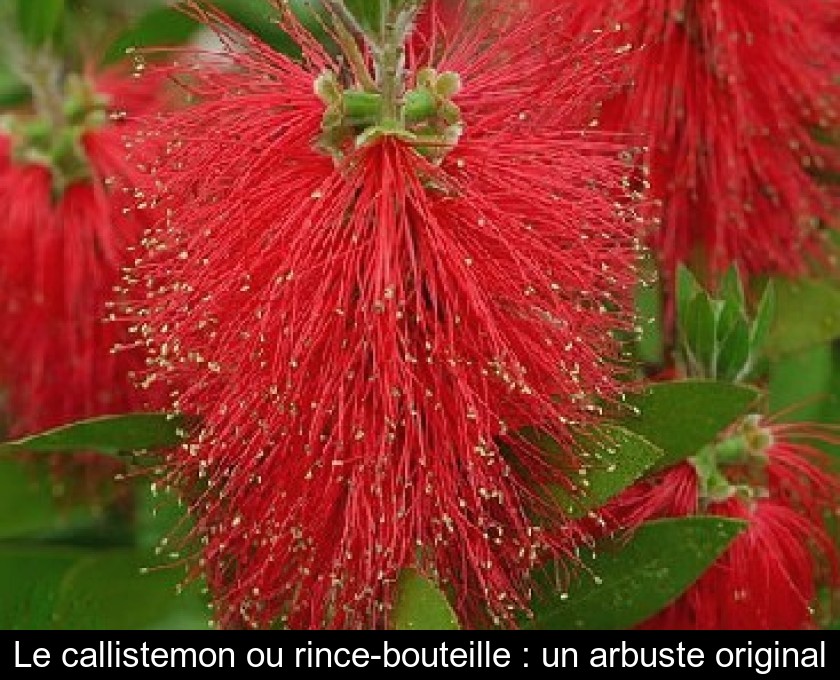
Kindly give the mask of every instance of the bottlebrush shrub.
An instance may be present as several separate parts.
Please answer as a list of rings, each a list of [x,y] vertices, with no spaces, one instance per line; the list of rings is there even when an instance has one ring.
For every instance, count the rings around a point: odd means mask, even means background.
[[[202,424],[185,447],[167,456],[165,481],[187,496],[201,548],[196,570],[206,575],[222,626],[371,627],[387,625],[398,573],[413,566],[446,585],[467,625],[510,624],[527,603],[529,571],[541,550],[558,553],[540,526],[563,522],[544,487],[568,483],[550,457],[514,433],[527,423],[561,443],[576,466],[570,425],[592,423],[621,399],[623,369],[616,332],[629,330],[636,243],[623,195],[620,144],[588,129],[597,89],[589,87],[605,64],[584,51],[547,59],[541,22],[506,13],[503,2],[455,26],[428,19],[403,49],[417,2],[395,2],[383,32],[359,40],[353,17],[335,14],[331,30],[344,58],[331,57],[278,2],[282,24],[303,48],[300,63],[274,51],[218,15],[191,4],[194,13],[215,28],[226,49],[218,56],[179,54],[178,78],[196,103],[151,123],[142,138],[167,150],[149,166],[168,217],[145,236],[146,256],[128,280],[138,302],[132,310],[152,358],[146,385],[163,383],[173,398],[164,407],[200,416]]]
[[[835,25],[840,5],[836,0],[628,0],[604,0],[586,3],[564,3],[573,23],[583,30],[607,30],[619,50],[628,52],[627,73],[618,92],[605,106],[600,120],[605,127],[643,134],[649,147],[644,164],[654,197],[662,202],[656,216],[662,221],[650,239],[670,276],[680,262],[695,264],[701,272],[720,273],[734,261],[748,275],[763,273],[801,274],[812,261],[824,261],[823,223],[829,223],[838,206],[836,192],[818,182],[814,174],[840,167],[838,150],[816,142],[813,132],[837,127],[840,87]]]
[[[152,107],[160,91],[152,78],[142,81],[115,71],[100,75],[66,75],[43,55],[37,69],[27,75],[35,92],[35,109],[7,115],[0,138],[0,311],[0,376],[9,393],[8,404],[12,435],[23,435],[93,416],[130,410],[139,403],[127,375],[142,366],[142,354],[135,352],[112,353],[112,346],[129,341],[126,322],[104,323],[108,301],[129,259],[128,247],[138,242],[144,228],[143,217],[133,210],[135,198],[111,186],[116,178],[128,179],[137,172],[124,161],[123,135],[132,129],[127,117]],[[77,456],[57,456],[50,458],[56,481],[95,491],[114,475],[116,463],[82,452]]]
[[[814,447],[816,443],[836,440],[836,434],[826,426],[772,423],[751,416],[693,459],[634,486],[609,504],[604,513],[619,527],[635,526],[650,519],[708,514],[747,520],[748,526],[724,554],[689,590],[662,612],[640,626],[649,629],[799,629],[816,627],[814,609],[820,586],[836,587],[840,581],[840,557],[837,546],[837,499],[840,495],[840,482],[828,469],[828,459]]]

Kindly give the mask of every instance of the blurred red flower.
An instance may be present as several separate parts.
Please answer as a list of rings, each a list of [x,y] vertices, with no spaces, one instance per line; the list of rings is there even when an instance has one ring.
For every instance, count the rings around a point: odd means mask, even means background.
[[[113,185],[119,179],[130,181],[137,171],[126,162],[122,136],[132,129],[124,103],[131,103],[130,115],[142,113],[158,98],[160,90],[151,79],[142,81],[113,71],[98,78],[73,78],[65,92],[55,92],[51,118],[44,110],[14,113],[8,132],[0,137],[0,348],[0,376],[9,393],[8,403],[12,436],[25,435],[93,416],[130,411],[138,400],[127,376],[143,364],[141,351],[112,353],[113,346],[129,341],[126,322],[105,322],[114,287],[121,282],[121,269],[130,262],[129,246],[139,242],[146,218],[135,209],[136,198]],[[59,479],[70,480],[65,474],[72,469],[81,472],[92,489],[113,476],[117,464],[83,454],[75,457],[57,456],[50,459]]]
[[[576,29],[610,36],[617,51],[626,52],[627,71],[616,94],[605,104],[601,118],[604,128],[641,134],[638,143],[646,145],[645,176],[662,207],[654,212],[659,224],[650,239],[669,277],[680,262],[698,266],[698,272],[720,273],[734,261],[748,274],[773,273],[796,275],[825,260],[823,230],[836,217],[837,193],[816,177],[822,171],[840,169],[838,148],[818,143],[815,134],[837,128],[840,90],[837,30],[840,3],[835,0],[601,0],[594,2],[560,2]]]

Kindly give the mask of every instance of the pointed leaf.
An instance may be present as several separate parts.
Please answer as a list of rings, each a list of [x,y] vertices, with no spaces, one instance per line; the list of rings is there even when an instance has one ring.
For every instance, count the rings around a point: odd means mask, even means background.
[[[184,419],[163,414],[140,413],[118,416],[106,416],[72,424],[10,442],[0,444],[0,454],[9,454],[23,451],[45,453],[91,451],[117,456],[122,453],[166,448],[178,445],[183,440],[185,423]]]
[[[393,614],[393,625],[396,630],[458,630],[459,626],[457,618],[444,594],[430,581],[414,569],[404,569],[399,578],[397,593]]]
[[[656,468],[661,469],[679,463],[695,453],[714,440],[719,433],[749,411],[760,395],[759,391],[749,386],[709,381],[682,381],[653,384],[643,394],[631,396],[628,401],[639,413],[623,421],[622,425],[662,449],[664,453]]]
[[[767,283],[758,305],[751,330],[751,337],[750,341],[752,352],[757,355],[762,352],[775,319],[776,311],[776,295],[774,282],[772,280]]]
[[[548,569],[543,575],[541,593],[533,605],[535,628],[555,630],[570,629],[605,630],[627,629],[642,623],[678,598],[724,553],[734,539],[746,526],[746,522],[715,517],[689,517],[654,521],[641,526],[628,541],[604,543],[594,554],[581,557],[585,567],[564,593],[557,593]]]
[[[733,263],[723,277],[721,284],[720,293],[723,300],[731,304],[740,310],[744,310],[746,306],[745,292],[738,268]]]
[[[716,339],[720,345],[725,340],[740,321],[747,321],[742,307],[728,300],[726,301],[721,301],[716,305],[717,309],[716,314],[717,319],[716,324]]]
[[[717,316],[712,300],[704,291],[695,297],[689,308],[689,314],[685,337],[692,355],[706,376],[713,378],[716,374],[717,345],[716,320]]]
[[[553,495],[569,518],[583,518],[590,512],[600,507],[656,466],[664,454],[662,450],[628,429],[615,425],[602,425],[578,436],[579,442],[587,452],[583,468],[566,471],[574,489],[567,490],[557,487],[553,489]],[[544,450],[557,455],[558,461],[563,458],[556,442],[544,435],[533,441]]]
[[[723,340],[720,346],[718,361],[718,379],[725,381],[738,381],[748,367],[750,356],[750,327],[746,319],[742,316],[737,319],[729,333]]]
[[[690,306],[696,296],[703,291],[691,271],[683,265],[679,265],[677,272],[677,282],[676,287],[678,320],[683,330],[688,318]]]

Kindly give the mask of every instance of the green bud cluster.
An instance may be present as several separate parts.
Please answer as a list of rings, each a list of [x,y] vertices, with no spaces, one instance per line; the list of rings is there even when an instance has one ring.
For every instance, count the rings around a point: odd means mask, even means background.
[[[773,444],[773,435],[768,429],[762,426],[760,416],[750,414],[718,441],[707,446],[689,460],[698,476],[700,498],[702,503],[706,504],[724,501],[732,496],[739,495],[747,499],[755,498],[765,492],[762,482],[767,461],[767,452]],[[732,475],[730,471],[738,469],[738,475]],[[733,476],[737,481],[733,482]]]
[[[315,92],[326,106],[318,146],[335,157],[343,157],[348,149],[361,147],[382,136],[395,136],[415,145],[422,154],[437,162],[457,143],[463,131],[463,127],[460,109],[452,100],[461,88],[460,76],[452,72],[438,73],[434,68],[424,68],[417,71],[414,87],[406,92],[399,104],[397,120],[385,116],[382,95],[378,92],[370,92],[343,88],[334,72],[325,70],[315,82]]]

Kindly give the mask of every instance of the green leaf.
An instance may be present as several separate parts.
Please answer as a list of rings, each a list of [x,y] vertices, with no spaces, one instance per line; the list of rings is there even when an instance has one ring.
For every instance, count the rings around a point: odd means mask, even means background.
[[[71,568],[83,559],[85,552],[80,550],[44,548],[22,548],[5,546],[0,549],[0,628],[7,630],[48,629],[54,627],[54,613],[62,581]]]
[[[184,570],[170,565],[146,571],[152,559],[145,553],[131,549],[109,550],[95,550],[43,547],[0,547],[0,627],[24,629],[96,629],[103,630],[173,627],[207,628],[206,605],[196,586],[191,586],[178,596],[177,586],[183,581]]]
[[[364,30],[377,34],[381,31],[382,21],[382,4],[380,0],[345,0],[345,5],[349,11]]]
[[[656,466],[664,454],[661,450],[637,434],[617,425],[603,425],[579,435],[579,442],[585,450],[587,458],[582,469],[566,470],[574,489],[567,490],[559,488],[553,489],[553,495],[570,518],[583,518],[591,511],[600,507]],[[545,435],[537,435],[532,432],[528,435],[537,446],[563,460],[561,452],[556,442]]]
[[[136,489],[136,543],[141,549],[152,550],[166,544],[173,544],[181,537],[185,537],[193,526],[191,517],[186,506],[178,501],[178,497],[174,491],[160,488],[161,484],[144,479]]]
[[[745,317],[740,316],[734,323],[730,331],[721,343],[718,357],[717,374],[718,379],[725,381],[737,381],[741,379],[749,365],[750,355],[750,327]]]
[[[59,495],[60,489],[47,472],[44,461],[32,461],[28,464],[16,459],[0,458],[0,540],[23,539],[44,542],[79,545],[124,543],[130,536],[124,518],[116,509],[106,509],[77,501],[71,493],[63,497]]]
[[[445,595],[430,581],[414,569],[404,569],[399,578],[393,616],[393,625],[396,630],[459,630],[458,620]]]
[[[200,24],[182,12],[172,8],[157,8],[141,17],[115,40],[106,51],[104,62],[109,63],[115,62],[123,58],[129,48],[140,48],[152,46],[174,46],[184,44],[194,37],[200,28]]]
[[[762,352],[776,316],[776,296],[775,285],[773,281],[769,281],[766,285],[756,311],[751,330],[750,344],[753,352],[758,353]]]
[[[728,299],[727,301],[717,301],[715,305],[716,309],[716,339],[719,344],[723,342],[733,329],[738,322],[745,319],[744,309]]]
[[[548,571],[543,576],[543,593],[533,605],[535,628],[552,630],[571,629],[604,630],[628,629],[642,623],[675,600],[711,566],[726,550],[734,539],[746,526],[746,522],[715,517],[690,517],[654,521],[641,526],[627,542],[611,542],[601,545],[593,554],[582,556],[583,567],[577,580],[573,581],[565,592],[558,594]],[[559,571],[565,573],[566,566]]]
[[[770,412],[774,414],[785,411],[783,419],[789,422],[822,422],[825,415],[831,415],[835,421],[837,417],[836,403],[830,403],[835,371],[835,358],[832,344],[821,344],[780,358],[770,363],[769,406]],[[831,413],[827,413],[829,404]]]
[[[711,377],[715,375],[717,351],[716,340],[716,314],[711,300],[705,292],[699,292],[689,306],[688,317],[684,326],[685,335],[683,339],[695,364],[694,368]]]
[[[28,467],[18,460],[0,459],[0,540],[32,538],[42,541],[64,541],[70,536],[75,543],[82,535],[87,540],[93,540],[93,534],[98,532],[97,538],[110,541],[115,538],[116,531],[109,532],[107,513],[80,503],[72,504],[66,499],[56,499],[52,481],[44,469],[40,469],[33,464]]]
[[[744,289],[738,268],[733,263],[723,277],[721,283],[720,293],[724,301],[729,303],[737,309],[742,310],[746,309],[746,302]]]
[[[63,577],[56,600],[53,616],[56,628],[65,629],[126,630],[159,627],[166,621],[180,620],[182,625],[192,628],[207,628],[206,617],[201,599],[191,588],[189,595],[178,595],[178,586],[184,579],[184,569],[168,564],[154,569],[147,569],[151,560],[145,552],[130,550],[116,550],[93,553],[73,566]]]
[[[186,506],[179,503],[174,493],[167,490],[154,490],[145,479],[136,490],[136,543],[141,555],[154,552],[166,554],[174,546],[180,545],[192,528],[193,523]],[[178,606],[148,627],[164,629],[202,629],[207,627],[207,597],[201,593],[201,582],[197,582],[184,589],[179,596]]]
[[[775,279],[777,309],[776,316],[765,350],[772,358],[829,342],[840,337],[840,284],[828,280],[810,279]]]
[[[662,293],[661,284],[643,282],[636,287],[636,306],[640,330],[640,335],[637,341],[636,348],[638,358],[643,364],[658,365],[664,361],[664,335],[662,323]],[[652,277],[647,268],[641,273],[644,278],[648,279]],[[651,271],[653,268],[652,262],[650,263]]]
[[[27,471],[20,462],[11,460],[0,460],[0,539],[14,538],[32,533],[49,531],[58,528],[68,519],[56,509],[51,492],[45,481],[36,479],[34,475]]]
[[[20,32],[29,44],[38,47],[49,41],[56,33],[61,23],[65,5],[64,0],[17,0],[17,16]]]
[[[683,265],[679,265],[677,272],[677,283],[676,287],[677,297],[677,310],[679,322],[683,328],[688,318],[690,306],[694,299],[699,293],[703,292],[701,287],[692,273],[688,268]]]
[[[118,456],[123,453],[166,448],[178,445],[183,440],[185,423],[184,419],[163,414],[139,413],[126,415],[101,417],[65,426],[10,442],[0,444],[0,454],[10,454],[24,451],[44,453],[94,451],[109,455]]]
[[[220,9],[236,22],[261,39],[277,51],[295,58],[299,57],[301,53],[300,48],[291,37],[280,28],[277,22],[278,17],[276,12],[266,0],[214,0],[213,4]],[[298,4],[312,4],[302,2],[302,0],[298,0]]]
[[[632,396],[627,400],[638,411],[638,415],[624,420],[622,425],[662,449],[664,454],[656,469],[662,469],[683,461],[713,441],[718,434],[750,410],[760,395],[759,391],[749,386],[709,381],[682,381],[653,384],[642,394]]]
[[[340,50],[331,36],[331,30],[332,20],[329,12],[325,9],[323,0],[289,0],[289,6],[303,27],[307,29],[326,50],[333,54],[337,54]]]

